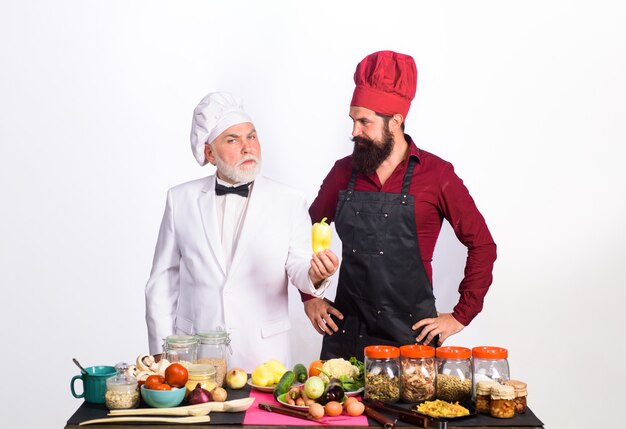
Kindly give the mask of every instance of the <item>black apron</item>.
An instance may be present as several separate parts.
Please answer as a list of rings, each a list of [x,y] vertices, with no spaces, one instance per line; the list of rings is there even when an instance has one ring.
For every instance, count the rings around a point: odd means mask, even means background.
[[[420,255],[415,225],[414,197],[408,193],[416,160],[410,157],[401,193],[367,192],[355,192],[356,171],[352,172],[348,189],[339,192],[335,227],[342,242],[342,259],[336,297],[334,306],[344,314],[344,320],[334,319],[340,330],[334,334],[324,336],[321,354],[321,359],[358,357],[362,361],[364,347],[368,345],[395,345],[414,344],[419,331],[412,331],[411,326],[419,320],[437,316],[434,294]],[[436,337],[431,344],[436,344]]]

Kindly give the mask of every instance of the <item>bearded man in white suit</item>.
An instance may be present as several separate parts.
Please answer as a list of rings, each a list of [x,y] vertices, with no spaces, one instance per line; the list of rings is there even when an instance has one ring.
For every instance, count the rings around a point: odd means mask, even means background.
[[[311,254],[311,220],[308,214],[306,201],[299,192],[260,175],[261,151],[256,129],[251,119],[244,110],[240,99],[230,93],[218,92],[205,96],[194,111],[191,136],[192,151],[200,165],[210,163],[216,166],[216,174],[173,187],[168,191],[165,211],[161,225],[150,276],[145,291],[150,353],[161,353],[164,338],[170,335],[192,335],[200,331],[223,329],[230,335],[232,354],[229,358],[229,367],[239,367],[251,372],[256,365],[271,359],[290,365],[288,298],[289,281],[301,291],[321,298],[339,264],[337,256],[330,250]]]

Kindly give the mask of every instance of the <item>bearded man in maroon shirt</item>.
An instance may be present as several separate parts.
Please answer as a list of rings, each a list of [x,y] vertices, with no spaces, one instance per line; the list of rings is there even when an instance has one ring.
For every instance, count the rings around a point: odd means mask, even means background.
[[[390,51],[381,51],[369,55],[358,64],[354,77],[355,87],[349,114],[353,122],[353,154],[337,161],[322,183],[318,195],[308,211],[314,223],[325,217],[334,222],[343,247],[341,265],[335,302],[303,295],[305,311],[315,329],[324,336],[321,359],[355,356],[362,360],[364,347],[373,344],[397,346],[418,343],[437,346],[469,324],[482,309],[484,298],[492,282],[492,270],[496,255],[496,247],[484,219],[462,181],[455,173],[452,164],[417,147],[409,135],[404,133],[404,122],[416,92],[417,72],[413,57]],[[460,298],[452,313],[437,313],[432,285],[432,256],[444,218],[449,222],[458,238],[467,248],[465,275],[459,286]]]

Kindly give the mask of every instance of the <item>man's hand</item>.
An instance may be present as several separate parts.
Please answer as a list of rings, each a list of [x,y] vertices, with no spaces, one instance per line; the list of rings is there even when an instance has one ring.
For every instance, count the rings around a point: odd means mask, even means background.
[[[438,346],[442,345],[447,338],[461,331],[465,326],[463,325],[454,318],[451,313],[441,313],[435,318],[429,318],[421,320],[412,326],[412,330],[416,330],[423,326],[423,328],[416,340],[417,343],[429,344],[437,334],[439,336]]]
[[[331,335],[339,329],[331,317],[331,314],[342,320],[343,318],[343,314],[331,305],[329,301],[318,298],[313,298],[304,302],[305,313],[311,322],[315,330],[322,335]]]
[[[309,276],[315,287],[319,287],[323,280],[331,276],[337,271],[339,264],[338,258],[331,249],[327,249],[313,255],[311,261],[311,266],[309,270]]]

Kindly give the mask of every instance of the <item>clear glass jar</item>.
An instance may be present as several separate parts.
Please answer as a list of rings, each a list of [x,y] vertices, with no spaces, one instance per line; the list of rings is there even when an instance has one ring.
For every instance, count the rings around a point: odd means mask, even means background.
[[[514,388],[515,394],[514,404],[515,406],[515,412],[519,414],[525,413],[527,406],[527,383],[517,380],[511,380],[503,382],[503,384],[515,387]]]
[[[201,387],[210,392],[217,386],[216,379],[216,370],[213,365],[201,364],[191,364],[188,368],[188,380],[185,386],[187,391],[186,395],[196,388],[198,382],[201,386]]]
[[[106,379],[105,405],[109,410],[120,409],[127,409],[136,408],[139,404],[139,399],[138,382],[134,377],[128,374],[129,364],[122,362],[115,366],[118,375]]]
[[[491,389],[494,385],[498,385],[498,383],[494,381],[488,380],[484,380],[476,382],[476,393],[475,397],[476,405],[476,411],[479,413],[490,414],[491,393]]]
[[[393,403],[398,401],[400,397],[400,349],[392,346],[374,345],[365,347],[364,352],[365,379],[364,396],[365,399],[378,400],[388,403]]]
[[[436,370],[435,365],[435,349],[429,345],[406,345],[400,347],[401,387],[401,399],[405,402],[411,403],[434,399],[435,391]]]
[[[198,356],[197,363],[212,365],[216,368],[216,381],[218,386],[223,386],[228,366],[228,358],[232,351],[230,345],[230,338],[227,332],[219,330],[207,331],[198,332],[196,336],[199,342],[198,349]]]
[[[166,337],[164,344],[164,354],[166,359],[171,363],[177,362],[182,364],[186,367],[193,363],[196,363],[197,359],[197,350],[198,342],[195,336],[183,335],[174,335]]]
[[[491,416],[498,418],[510,418],[514,417],[515,411],[514,398],[515,400],[515,392],[512,386],[498,384],[491,388],[491,395],[490,412]]]
[[[464,347],[447,346],[449,347],[440,347],[436,349],[437,378],[436,381],[436,398],[450,402],[467,402],[471,400],[472,390],[472,379],[471,350]]]
[[[472,355],[473,359],[472,363],[473,367],[472,371],[473,375],[472,398],[476,398],[476,383],[479,381],[495,381],[499,383],[509,380],[509,375],[508,352],[506,348],[487,346],[481,346],[472,348]]]

